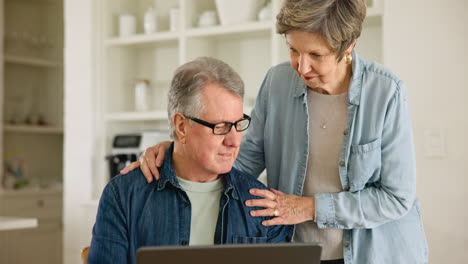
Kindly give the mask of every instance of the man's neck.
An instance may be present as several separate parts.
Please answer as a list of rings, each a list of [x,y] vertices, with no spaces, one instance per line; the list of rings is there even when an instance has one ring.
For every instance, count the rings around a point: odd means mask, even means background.
[[[175,143],[174,150],[172,156],[172,162],[176,176],[189,181],[196,182],[210,182],[218,179],[222,176],[218,174],[211,174],[204,170],[200,169],[200,167],[191,160],[186,157],[181,149]]]

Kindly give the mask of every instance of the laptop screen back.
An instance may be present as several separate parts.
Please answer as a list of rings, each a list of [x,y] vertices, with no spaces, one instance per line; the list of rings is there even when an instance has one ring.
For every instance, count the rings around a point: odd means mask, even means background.
[[[321,247],[317,244],[313,243],[285,243],[283,244],[237,244],[225,245],[203,246],[175,246],[143,247],[137,250],[137,264],[153,264],[157,263],[178,264],[187,264],[192,263],[199,264],[260,264],[264,263],[273,264],[320,264]]]

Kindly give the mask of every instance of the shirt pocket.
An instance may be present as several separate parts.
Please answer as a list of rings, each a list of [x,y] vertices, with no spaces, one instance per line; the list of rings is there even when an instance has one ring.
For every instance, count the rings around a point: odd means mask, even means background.
[[[238,236],[233,236],[233,244],[252,244],[263,243],[267,243],[267,237],[256,237]]]
[[[361,190],[367,185],[365,184],[372,183],[378,181],[380,177],[381,159],[381,138],[377,138],[371,142],[359,145],[352,145],[351,150],[350,157],[348,163],[348,177],[350,184],[350,191],[353,192]]]

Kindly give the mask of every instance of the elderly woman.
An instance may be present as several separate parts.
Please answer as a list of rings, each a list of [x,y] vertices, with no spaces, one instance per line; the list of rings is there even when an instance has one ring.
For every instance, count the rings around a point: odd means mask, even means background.
[[[364,0],[285,0],[277,18],[277,32],[285,36],[290,52],[290,62],[277,65],[269,70],[260,89],[252,114],[251,127],[244,137],[236,164],[237,169],[258,176],[266,168],[269,190],[252,189],[251,193],[262,198],[247,201],[246,206],[258,206],[266,209],[251,211],[253,217],[272,215],[276,217],[262,223],[266,225],[280,225],[295,224],[294,242],[319,242],[323,245],[322,263],[372,264],[379,263],[428,263],[428,251],[416,193],[416,176],[414,151],[406,87],[400,79],[381,65],[360,59],[354,50],[366,13]],[[152,177],[150,171],[157,177],[154,157],[156,152],[160,161],[166,144],[161,144],[148,150],[138,163],[133,164],[129,169],[141,164],[149,181]]]

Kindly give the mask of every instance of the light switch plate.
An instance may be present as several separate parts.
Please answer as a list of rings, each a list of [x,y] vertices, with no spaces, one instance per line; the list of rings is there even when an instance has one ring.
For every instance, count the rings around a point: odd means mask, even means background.
[[[445,138],[445,134],[443,130],[444,129],[426,129],[424,132],[424,155],[427,157],[442,158],[446,157],[447,153],[446,154]]]

